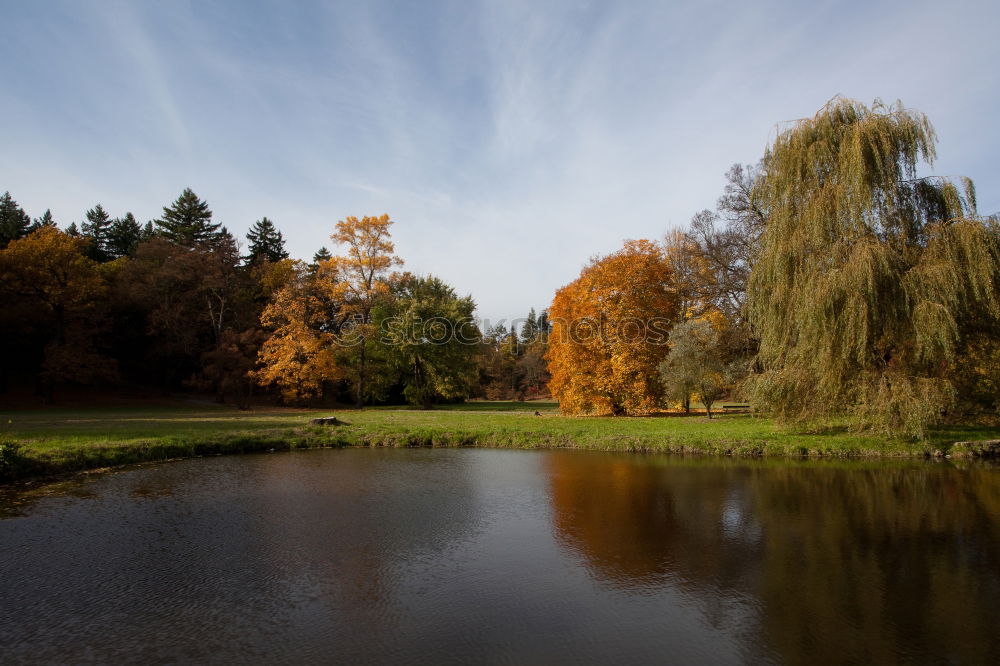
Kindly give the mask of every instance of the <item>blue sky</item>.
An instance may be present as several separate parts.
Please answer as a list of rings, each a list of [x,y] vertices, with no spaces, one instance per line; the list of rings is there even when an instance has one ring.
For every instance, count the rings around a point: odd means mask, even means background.
[[[2,152],[0,190],[9,190],[33,217],[49,208],[63,227],[99,201],[115,216],[131,210],[142,222],[153,218],[188,185],[209,202],[217,218],[240,237],[254,220],[266,215],[285,233],[292,256],[311,258],[343,216],[390,213],[397,249],[411,271],[437,274],[477,301],[480,316],[496,321],[546,307],[557,287],[573,280],[589,257],[616,250],[625,238],[659,238],[669,229],[685,225],[697,210],[714,206],[730,164],[758,160],[779,122],[811,115],[836,93],[866,101],[897,99],[928,114],[940,137],[934,173],[969,175],[978,185],[980,212],[1000,211],[996,118],[1000,100],[1000,4],[983,2],[515,2],[187,2],[45,1],[0,0],[6,28],[0,46]]]

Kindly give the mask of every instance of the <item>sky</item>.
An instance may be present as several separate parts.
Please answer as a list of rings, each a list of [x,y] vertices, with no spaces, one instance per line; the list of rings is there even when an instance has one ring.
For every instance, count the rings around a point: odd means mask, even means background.
[[[614,252],[626,238],[659,238],[716,202],[730,164],[757,162],[783,122],[811,116],[833,96],[901,102],[928,115],[939,136],[938,160],[923,173],[970,176],[977,183],[980,213],[1000,212],[997,110],[1000,106],[1000,2],[774,2],[448,1],[343,2],[40,0],[0,0],[5,26],[0,44],[0,184],[35,218],[48,207],[62,227],[79,220],[98,201],[115,217],[131,210],[141,222],[154,218],[186,187],[191,187],[237,237],[265,215],[284,233],[291,256],[308,260],[330,235],[336,222],[349,215],[391,215],[397,252],[411,272],[437,275],[477,302],[479,316],[496,324],[548,306],[556,289],[572,281],[591,257]]]

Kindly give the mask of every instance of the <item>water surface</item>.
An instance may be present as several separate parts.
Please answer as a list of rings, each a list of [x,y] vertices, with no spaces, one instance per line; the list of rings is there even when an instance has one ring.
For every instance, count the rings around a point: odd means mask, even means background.
[[[896,662],[900,661],[986,663],[1000,651],[1000,468],[942,463],[833,463],[704,459],[560,451],[445,450],[331,450],[201,459],[135,468],[61,484],[0,492],[0,662],[291,663],[581,663]]]

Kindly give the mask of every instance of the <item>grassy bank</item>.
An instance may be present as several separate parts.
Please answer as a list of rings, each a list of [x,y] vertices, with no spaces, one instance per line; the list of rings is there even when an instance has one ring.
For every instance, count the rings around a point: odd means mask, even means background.
[[[383,408],[349,411],[272,409],[240,412],[225,407],[158,406],[105,409],[0,411],[0,474],[9,479],[75,471],[153,460],[256,451],[349,446],[477,446],[515,448],[564,447],[595,450],[679,452],[722,455],[911,457],[933,455],[969,456],[982,454],[982,446],[955,446],[955,442],[1000,439],[1000,431],[971,427],[938,429],[925,441],[890,440],[840,431],[829,431],[819,434],[778,427],[768,420],[745,415],[723,415],[711,421],[702,416],[665,416],[638,418],[578,418],[561,416],[553,403],[496,403],[455,405],[429,411]],[[311,417],[335,415],[346,424],[330,427],[309,425]]]

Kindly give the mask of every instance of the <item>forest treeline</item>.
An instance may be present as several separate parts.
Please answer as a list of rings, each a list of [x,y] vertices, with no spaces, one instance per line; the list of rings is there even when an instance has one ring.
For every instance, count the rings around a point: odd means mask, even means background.
[[[289,258],[282,233],[267,216],[252,224],[244,246],[214,218],[208,204],[187,188],[156,219],[141,226],[130,212],[114,219],[99,203],[85,213],[85,221],[60,229],[48,210],[33,221],[8,192],[0,200],[0,335],[7,350],[0,367],[0,390],[29,387],[45,402],[56,400],[59,387],[76,386],[105,389],[123,386],[211,392],[220,400],[247,406],[252,395],[272,395],[289,403],[350,402],[409,402],[422,405],[471,397],[506,399],[544,395],[547,378],[544,361],[545,316],[530,312],[519,330],[502,326],[481,333],[472,321],[474,302],[437,278],[399,271],[402,261],[392,255],[388,216],[340,221],[333,238],[344,253],[337,257],[323,246],[309,263]],[[466,327],[466,340],[433,340],[435,326]]]
[[[417,405],[470,398],[511,399],[553,395],[570,414],[637,414],[699,402],[709,410],[725,396],[748,401],[755,409],[788,422],[848,425],[881,433],[920,436],[940,421],[997,419],[1000,403],[1000,231],[996,217],[979,215],[971,180],[920,176],[919,169],[935,159],[936,137],[927,117],[898,103],[868,105],[837,97],[809,118],[784,126],[756,165],[733,165],[714,209],[696,213],[688,226],[654,240],[628,240],[618,252],[591,260],[575,280],[558,290],[548,311],[531,311],[519,328],[502,325],[480,331],[473,319],[474,302],[437,278],[406,273],[391,240],[389,217],[348,217],[335,225],[332,252],[322,247],[310,262],[290,259],[275,223],[264,217],[249,229],[245,250],[188,188],[155,219],[141,226],[130,213],[114,219],[99,205],[86,212],[85,221],[60,230],[48,211],[32,221],[8,193],[0,200],[0,332],[6,349],[0,383],[30,382],[47,401],[61,384],[104,386],[122,383],[203,390],[245,406],[256,389],[291,403],[335,401],[363,404],[404,401]]]

